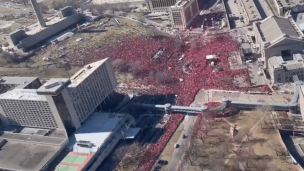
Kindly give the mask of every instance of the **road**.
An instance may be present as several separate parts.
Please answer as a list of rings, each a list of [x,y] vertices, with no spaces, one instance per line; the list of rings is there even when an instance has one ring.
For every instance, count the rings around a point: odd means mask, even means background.
[[[189,139],[192,132],[192,129],[191,129],[194,125],[197,118],[197,116],[189,116],[187,115],[182,123],[183,125],[184,123],[184,130],[180,137],[176,143],[180,145],[179,148],[174,149],[171,160],[168,163],[168,167],[167,165],[166,171],[172,171],[177,169],[180,165],[182,160],[181,160],[184,154],[185,150],[182,149],[187,149],[189,146]],[[184,133],[187,137],[188,136],[187,138],[183,138]]]

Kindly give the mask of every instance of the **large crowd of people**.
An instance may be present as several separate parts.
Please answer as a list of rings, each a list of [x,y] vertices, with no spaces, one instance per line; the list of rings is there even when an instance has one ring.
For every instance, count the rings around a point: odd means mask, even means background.
[[[157,37],[141,37],[133,38],[121,41],[95,49],[84,49],[84,47],[79,48],[80,55],[75,52],[66,55],[70,64],[76,66],[83,66],[89,63],[108,57],[113,62],[120,60],[120,65],[114,65],[113,67],[116,72],[124,72],[133,74],[139,83],[146,86],[153,84],[154,88],[139,90],[143,94],[175,94],[179,96],[177,104],[182,105],[188,105],[192,102],[195,95],[200,89],[204,88],[208,89],[243,90],[241,88],[234,86],[233,81],[234,77],[238,76],[242,76],[250,86],[248,73],[246,69],[230,70],[228,62],[229,52],[238,50],[237,44],[230,36],[224,35],[216,38],[205,40],[205,37],[193,37],[188,40],[183,40],[183,46],[176,45],[177,39],[163,36]],[[207,55],[216,55],[212,65],[206,58]],[[162,51],[156,59],[155,53]],[[187,67],[187,73],[182,70]]]
[[[175,115],[171,115],[164,128],[164,132],[159,138],[156,143],[149,144],[145,157],[141,160],[135,169],[135,171],[147,171],[151,169],[158,157],[163,150],[166,145],[177,128],[182,120],[184,115],[182,114],[173,114]]]

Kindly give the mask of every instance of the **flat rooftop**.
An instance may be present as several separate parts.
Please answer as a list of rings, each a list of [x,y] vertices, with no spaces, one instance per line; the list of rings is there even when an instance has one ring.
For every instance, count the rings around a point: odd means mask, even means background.
[[[263,19],[262,18],[253,0],[240,0],[243,5],[243,6],[245,10],[245,12],[249,19],[249,21],[259,20]]]
[[[102,65],[108,60],[108,58],[104,58],[106,59],[103,59],[99,61],[89,64],[85,66],[81,69],[75,74],[71,77],[71,84],[67,87],[71,88],[76,87],[97,69]]]
[[[109,113],[102,113],[96,112],[86,121],[84,125],[83,125],[75,132],[73,136],[70,137],[70,141],[68,148],[73,151],[75,152],[79,152],[89,154],[94,153],[104,144],[106,140],[109,136],[115,129],[125,115],[121,114],[112,115]],[[76,141],[89,141],[94,145],[90,148],[86,147],[81,147],[76,144]]]
[[[281,3],[282,7],[287,7],[291,8],[291,7],[299,5],[303,5],[304,3],[304,1],[300,0],[276,0],[280,6]]]
[[[288,37],[300,38],[301,35],[303,35],[299,29],[296,26],[292,18],[285,18],[276,16],[272,16],[265,19],[259,23],[257,25],[259,32],[263,40],[263,41],[267,42],[272,43],[279,39],[281,37],[285,35],[290,36]]]
[[[37,91],[38,94],[57,94],[61,90],[66,87],[67,87],[69,83],[70,85],[70,80],[66,78],[52,78],[49,80],[40,87],[39,88]]]
[[[9,91],[0,95],[0,99],[13,100],[22,100],[39,101],[47,101],[46,97],[43,95],[41,95],[37,94],[37,90],[35,89],[16,89]]]
[[[36,24],[33,24],[27,27],[30,30],[25,33],[28,35],[33,35],[39,32],[44,29],[47,29],[45,28],[41,28],[40,24],[38,23],[34,23]],[[65,19],[66,18],[55,17],[50,20],[46,22],[46,24],[47,26],[52,25],[61,21]]]
[[[35,171],[40,171],[46,164],[50,162],[53,158],[61,149],[61,144],[67,140],[66,136],[63,138],[59,138],[44,136],[36,134],[33,135],[28,133],[33,132],[39,133],[39,130],[35,128],[33,129],[29,128],[21,130],[25,134],[18,133],[2,132],[0,135],[0,141],[5,140],[8,142],[1,146],[0,155],[0,168],[10,170]],[[51,139],[58,139],[55,141]],[[61,130],[59,131],[65,131]]]
[[[222,102],[223,97],[227,97],[230,101],[235,101],[254,102],[259,102],[263,101],[265,103],[288,103],[293,98],[293,94],[274,94],[270,95],[262,94],[246,94],[242,92],[238,92],[232,93],[215,90],[202,90],[196,95],[195,102],[195,106],[200,106],[207,102],[211,101],[218,102]]]
[[[0,153],[0,168],[5,169],[12,170],[33,171],[39,171],[44,165],[50,161],[53,157],[60,149],[60,147],[58,146],[45,145],[32,143],[27,143],[16,141],[9,141],[1,148]]]
[[[280,56],[275,56],[277,57],[273,57],[269,58],[269,65],[276,69],[282,69],[291,70],[304,68],[304,66],[303,59],[284,61],[282,57]],[[281,67],[283,66],[284,68]]]
[[[13,88],[16,89],[23,89],[37,79],[39,78],[37,77],[1,77],[1,81],[0,83],[4,85],[17,85]]]

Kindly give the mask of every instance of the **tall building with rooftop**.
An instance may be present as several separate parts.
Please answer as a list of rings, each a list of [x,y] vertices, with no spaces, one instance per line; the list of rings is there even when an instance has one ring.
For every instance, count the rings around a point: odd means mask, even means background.
[[[113,70],[108,59],[104,59],[85,66],[70,79],[62,78],[53,78],[47,81],[42,85],[38,78],[24,77],[17,78],[15,77],[3,77],[1,81],[0,88],[1,93],[0,96],[0,117],[3,124],[8,125],[55,129],[65,129],[69,132],[79,128],[86,118],[90,116],[94,111],[115,88],[117,84]]]
[[[75,111],[77,115],[79,122],[83,122],[97,107],[116,87],[117,83],[110,61],[108,59],[104,59],[99,61],[89,64],[85,66],[75,74],[71,78],[71,83],[68,87],[69,95],[71,99],[73,105],[68,105],[69,111]]]
[[[146,1],[147,6],[149,11],[152,12],[165,12],[169,10],[168,8],[171,6],[175,5],[178,1],[179,0],[150,0]]]
[[[199,13],[199,9],[197,0],[180,0],[174,5],[169,7],[169,14],[171,22],[172,27],[182,30],[186,29],[191,23]]]

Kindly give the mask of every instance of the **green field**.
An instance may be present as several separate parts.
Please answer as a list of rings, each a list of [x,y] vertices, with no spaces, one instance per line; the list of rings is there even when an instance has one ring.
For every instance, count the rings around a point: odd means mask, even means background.
[[[57,166],[55,171],[77,171],[78,168],[73,166],[61,165],[59,165]]]
[[[78,164],[80,165],[84,163],[84,162],[87,158],[87,156],[70,155],[67,155],[63,160],[62,162],[74,164]]]

